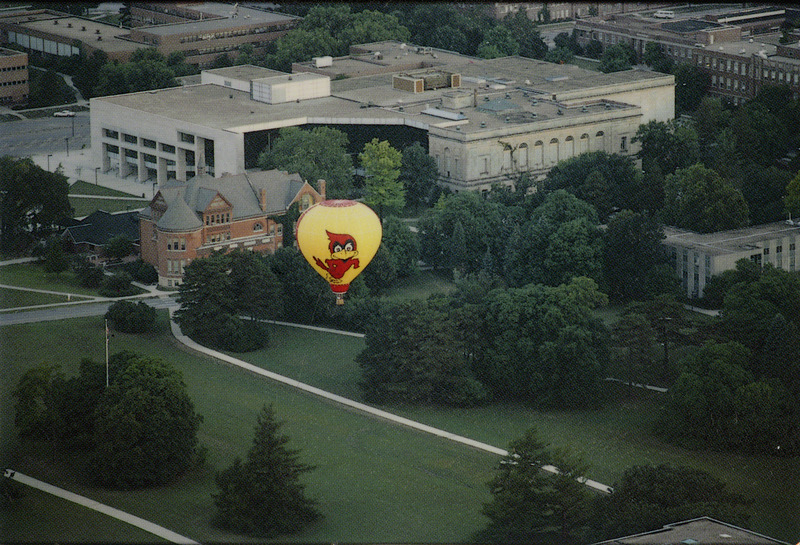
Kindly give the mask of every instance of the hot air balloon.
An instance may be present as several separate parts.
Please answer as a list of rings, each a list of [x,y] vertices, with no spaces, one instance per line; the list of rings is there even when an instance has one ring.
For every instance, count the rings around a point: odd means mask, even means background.
[[[330,285],[336,297],[336,305],[344,304],[343,297],[352,282],[370,262],[379,248],[382,235],[381,221],[372,209],[366,205],[352,200],[326,200],[307,209],[298,219],[296,239],[300,250],[308,262]]]

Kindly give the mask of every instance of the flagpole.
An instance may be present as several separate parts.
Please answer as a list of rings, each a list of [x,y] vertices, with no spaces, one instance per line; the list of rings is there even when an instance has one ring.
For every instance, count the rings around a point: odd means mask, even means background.
[[[109,347],[109,333],[107,319],[105,321],[105,352],[106,374],[106,389],[109,385],[109,353],[108,355]]]

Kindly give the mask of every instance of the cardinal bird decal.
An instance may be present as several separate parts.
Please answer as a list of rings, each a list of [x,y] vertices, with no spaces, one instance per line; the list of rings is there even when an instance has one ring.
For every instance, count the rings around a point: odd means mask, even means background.
[[[345,234],[336,234],[326,230],[327,235],[330,241],[329,246],[331,258],[327,259],[323,262],[320,258],[314,257],[316,265],[325,271],[334,279],[340,280],[343,276],[351,267],[355,269],[359,267],[359,260],[355,258],[358,254],[355,240],[351,235]]]

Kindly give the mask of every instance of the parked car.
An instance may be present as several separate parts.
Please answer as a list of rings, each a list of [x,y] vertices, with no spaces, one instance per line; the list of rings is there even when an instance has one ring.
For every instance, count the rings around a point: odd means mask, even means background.
[[[64,110],[56,112],[52,115],[55,117],[73,117],[76,115],[74,111],[68,110]]]

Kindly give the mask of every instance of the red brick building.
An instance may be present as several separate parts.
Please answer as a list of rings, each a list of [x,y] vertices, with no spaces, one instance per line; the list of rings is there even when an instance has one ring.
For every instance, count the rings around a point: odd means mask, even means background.
[[[28,55],[26,53],[4,48],[0,48],[0,105],[9,106],[27,103],[29,91]]]
[[[230,251],[238,248],[270,254],[283,245],[282,224],[277,222],[277,217],[285,213],[293,203],[298,202],[301,211],[325,199],[324,182],[320,180],[321,194],[297,175],[275,170],[268,171],[252,170],[238,175],[227,175],[217,178],[205,174],[196,176],[187,182],[170,181],[159,189],[149,206],[139,213],[141,258],[157,268],[160,286],[175,287],[181,283],[184,267],[197,257],[206,257],[217,250]]]

